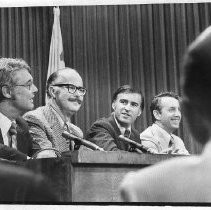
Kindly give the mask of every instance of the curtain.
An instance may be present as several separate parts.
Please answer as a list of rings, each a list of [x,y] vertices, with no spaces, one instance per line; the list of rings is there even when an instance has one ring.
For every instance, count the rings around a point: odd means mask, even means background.
[[[102,117],[107,117],[111,112],[111,100],[113,92],[121,85],[130,84],[137,88],[141,89],[144,95],[146,104],[145,108],[141,116],[136,120],[135,127],[141,132],[152,123],[149,108],[153,96],[163,91],[174,91],[181,96],[180,80],[182,73],[182,59],[187,46],[194,40],[196,36],[210,24],[211,20],[211,3],[193,4],[154,4],[132,5],[88,6],[70,6],[60,7],[60,17],[64,51],[64,58],[66,66],[78,70],[84,81],[84,85],[88,90],[83,106],[72,120],[85,132],[95,120]],[[39,90],[35,100],[36,107],[44,104],[45,94],[45,83],[47,75],[48,60],[53,19],[53,7],[28,7],[24,8],[0,8],[0,15],[1,19],[0,24],[0,56],[13,57],[23,57],[32,67],[34,80]],[[202,146],[194,142],[188,131],[184,119],[177,134],[183,139],[188,150],[192,153],[201,153]]]

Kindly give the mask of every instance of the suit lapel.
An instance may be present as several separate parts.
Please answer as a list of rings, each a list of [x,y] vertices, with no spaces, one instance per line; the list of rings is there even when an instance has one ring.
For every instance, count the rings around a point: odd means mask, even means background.
[[[0,144],[4,144],[3,139],[2,133],[0,128]]]
[[[118,126],[117,125],[115,120],[113,114],[112,114],[109,119],[109,121],[114,129],[115,137],[114,139],[116,143],[118,148],[124,150],[126,150],[127,151],[129,147],[129,144],[119,139],[119,135],[121,135],[121,132]]]
[[[61,126],[59,121],[56,115],[50,106],[51,105],[47,105],[44,110],[44,113],[45,117],[49,124],[50,125],[52,134],[53,142],[55,144],[56,148],[60,150],[61,151],[68,151],[69,149],[69,145],[66,141],[66,139],[62,137],[62,133],[64,130],[65,129]]]

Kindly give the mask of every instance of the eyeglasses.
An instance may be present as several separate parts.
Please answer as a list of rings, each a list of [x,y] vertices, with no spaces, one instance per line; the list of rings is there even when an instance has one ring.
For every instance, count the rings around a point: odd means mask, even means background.
[[[78,87],[72,84],[55,84],[51,86],[63,87],[66,87],[69,93],[74,94],[76,91],[77,90],[80,96],[81,95],[85,95],[87,91],[87,89],[83,87]]]

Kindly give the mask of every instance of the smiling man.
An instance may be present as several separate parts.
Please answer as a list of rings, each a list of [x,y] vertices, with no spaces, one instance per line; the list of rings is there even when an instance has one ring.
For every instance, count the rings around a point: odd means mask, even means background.
[[[181,119],[180,100],[179,96],[172,92],[164,92],[154,97],[151,104],[150,108],[153,124],[145,130],[139,135],[143,145],[147,147],[153,153],[162,153],[183,154],[189,154],[184,145],[183,141],[177,136],[172,133],[179,128],[180,123]]]
[[[130,151],[130,144],[126,143],[119,139],[119,135],[123,135],[137,142],[141,143],[139,137],[139,132],[132,127],[133,124],[138,116],[140,116],[143,110],[144,106],[144,99],[143,95],[140,90],[135,90],[128,85],[124,85],[117,89],[113,96],[112,100],[112,104],[113,112],[110,117],[97,120],[90,128],[87,133],[86,138],[104,149],[104,150],[109,151],[121,150]]]
[[[21,116],[26,112],[34,108],[34,104],[33,99],[37,89],[33,83],[33,79],[30,72],[30,67],[25,61],[21,59],[5,58],[1,58],[0,61],[0,149],[0,157],[8,159],[23,160],[32,155],[32,141],[31,137],[29,133],[27,124]],[[3,152],[2,148],[7,149],[7,152]]]
[[[74,150],[75,147],[74,142],[71,142],[63,137],[62,134],[65,130],[67,130],[76,136],[83,138],[83,133],[81,129],[71,123],[71,118],[80,108],[83,101],[86,90],[83,86],[83,82],[81,77],[77,71],[73,69],[69,68],[64,68],[50,75],[47,82],[47,89],[48,103],[45,105],[25,114],[24,117],[27,121],[30,128],[30,132],[33,138],[33,149],[37,150],[38,146],[41,149],[55,149],[61,152],[65,152],[70,150]],[[39,154],[38,158],[54,157],[56,156],[53,150],[47,150]]]

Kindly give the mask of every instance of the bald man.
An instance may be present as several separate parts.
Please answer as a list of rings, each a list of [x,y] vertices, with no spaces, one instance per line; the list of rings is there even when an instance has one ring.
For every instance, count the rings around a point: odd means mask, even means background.
[[[83,138],[83,133],[80,128],[76,126],[71,123],[71,118],[80,108],[87,90],[83,86],[83,82],[81,77],[77,71],[73,69],[69,68],[65,68],[51,74],[47,82],[47,91],[48,101],[46,105],[38,108],[25,114],[24,117],[28,123],[33,140],[34,150],[39,146],[41,149],[50,149],[52,148],[57,150],[60,152],[65,152],[70,150],[74,150],[74,145],[71,145],[71,142],[62,137],[62,133],[67,130],[76,136]],[[40,158],[52,157],[56,156],[53,150],[46,151],[44,153],[40,154]]]

